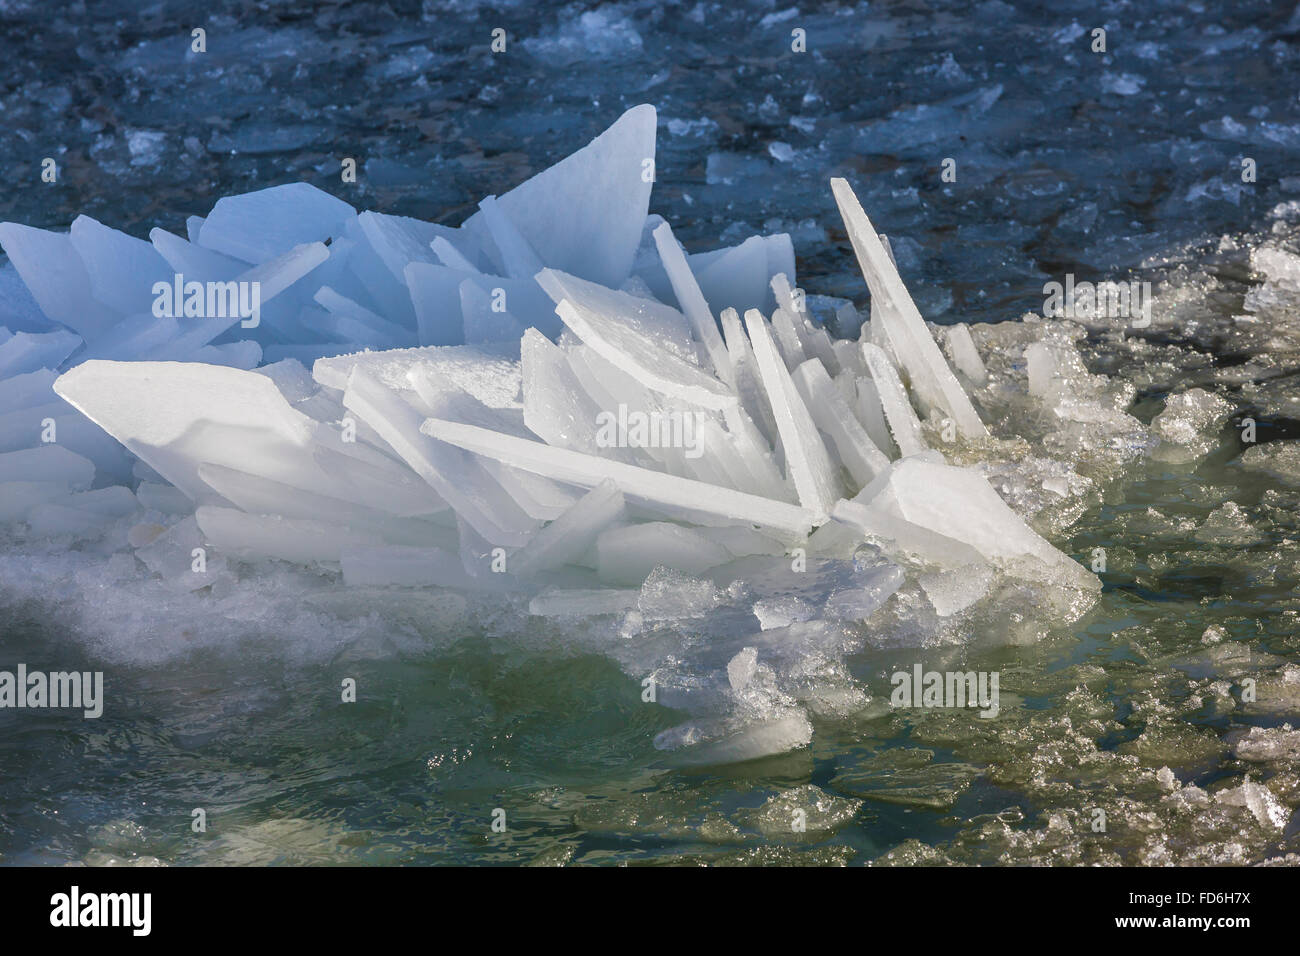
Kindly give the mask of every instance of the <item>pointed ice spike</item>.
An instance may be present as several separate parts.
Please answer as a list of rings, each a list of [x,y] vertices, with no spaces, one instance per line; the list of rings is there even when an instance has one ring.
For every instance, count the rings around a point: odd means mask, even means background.
[[[969,326],[965,323],[958,323],[947,328],[947,339],[948,351],[961,374],[970,382],[978,387],[985,386],[988,378],[986,367],[980,357],[972,339]]]
[[[819,517],[808,509],[689,479],[494,432],[490,430],[437,419],[427,419],[421,429],[428,436],[519,468],[586,488],[594,487],[606,479],[612,480],[625,495],[681,515],[688,521],[691,514],[705,514],[731,522],[756,525],[795,535],[806,535]]]
[[[655,229],[653,235],[659,255],[676,297],[692,327],[696,338],[702,344],[719,378],[733,387],[735,381],[730,359],[713,315],[687,262],[684,252],[675,239],[668,223],[664,222]]]
[[[761,382],[772,407],[781,441],[785,451],[787,469],[797,491],[801,504],[823,519],[840,496],[841,491],[829,453],[802,399],[798,394],[778,354],[769,329],[758,310],[749,310],[745,315],[745,322],[756,359]]]
[[[531,278],[545,266],[537,253],[502,208],[495,196],[488,196],[478,203],[484,222],[501,256],[506,274],[512,278]]]
[[[893,458],[896,447],[884,415],[878,389],[870,377],[864,360],[860,360],[863,366],[863,374],[855,380],[852,408],[857,418],[875,445],[889,458]]]
[[[743,330],[739,316],[734,309],[727,308],[720,315],[729,356],[736,376],[736,389],[742,408],[770,448],[782,455],[776,422],[759,380],[755,357],[749,341]]]
[[[616,122],[585,147],[498,198],[499,205],[546,265],[614,289],[621,287],[630,274],[647,212],[652,185],[655,153],[656,111],[652,105],[644,104],[628,110]],[[462,228],[473,234],[487,232],[481,211],[468,219]]]
[[[888,467],[890,461],[876,446],[856,418],[830,378],[824,366],[816,359],[809,359],[794,370],[792,378],[816,424],[834,443],[841,462],[848,471],[859,488],[867,484]]]
[[[906,457],[924,451],[928,447],[923,438],[920,423],[911,405],[897,372],[882,349],[870,343],[862,343],[861,348],[891,432],[902,456]]]
[[[779,307],[772,315],[771,326],[779,352],[788,370],[792,371],[804,362],[808,357],[805,351],[803,342],[796,330],[793,314]]]
[[[863,273],[874,300],[880,299],[882,307],[873,311],[873,327],[878,318],[883,321],[890,340],[917,393],[923,402],[950,415],[960,433],[967,438],[985,437],[989,433],[940,352],[887,252],[848,183],[843,179],[831,179],[832,189]]]
[[[771,286],[779,308],[790,316],[792,329],[800,340],[802,350],[806,356],[820,359],[831,377],[837,376],[842,369],[830,336],[825,329],[813,323],[806,308],[797,301],[786,273],[779,273],[771,279]]]

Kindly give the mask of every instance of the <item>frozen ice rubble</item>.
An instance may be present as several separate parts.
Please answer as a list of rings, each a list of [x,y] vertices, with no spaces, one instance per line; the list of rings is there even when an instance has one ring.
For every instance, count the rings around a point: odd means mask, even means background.
[[[961,325],[937,342],[904,285],[888,248],[844,179],[831,184],[872,300],[857,340],[836,340],[807,309],[788,236],[754,237],[730,248],[688,255],[649,204],[656,121],[654,107],[636,106],[581,151],[499,197],[488,197],[459,228],[363,211],[301,182],[222,199],[181,236],[156,228],[146,243],[80,216],[66,234],[1,223],[3,311],[15,329],[0,329],[0,520],[25,536],[134,556],[176,594],[229,594],[269,561],[290,562],[360,589],[440,588],[491,596],[544,622],[606,621],[619,639],[606,647],[633,675],[658,674],[666,701],[692,716],[658,740],[707,760],[747,759],[808,744],[815,714],[861,707],[865,695],[846,681],[843,658],[865,644],[964,639],[1012,594],[1027,595],[1026,614],[1079,615],[1100,589],[1096,577],[1037,533],[1004,490],[1031,481],[1075,497],[1092,485],[1067,462],[1005,451],[1019,440],[999,414],[993,436],[977,404],[1002,409],[1010,391],[1041,402],[1071,367],[1040,342],[1030,350],[1028,383],[1008,379],[1006,351]],[[260,322],[227,315],[156,313],[152,289],[183,281],[260,283]],[[1195,453],[1200,446],[1169,418],[1161,436]]]

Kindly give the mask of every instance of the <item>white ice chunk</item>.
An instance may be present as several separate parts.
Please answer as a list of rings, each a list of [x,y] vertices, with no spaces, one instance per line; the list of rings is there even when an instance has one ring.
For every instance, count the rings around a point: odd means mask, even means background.
[[[430,246],[442,265],[454,269],[473,273],[479,271],[474,264],[447,239],[439,235],[431,241]]]
[[[43,502],[64,498],[70,493],[71,487],[68,483],[59,481],[31,480],[14,481],[0,479],[0,525],[22,520],[32,507]],[[0,456],[0,467],[3,467],[3,456]]]
[[[123,515],[110,513],[105,507],[74,507],[74,502],[83,496],[73,496],[69,498],[43,502],[31,508],[26,519],[30,530],[34,535],[49,536],[71,535],[77,537],[102,533],[104,527]],[[118,487],[102,491],[123,491],[131,500],[130,511],[135,509],[134,497],[127,488]],[[99,495],[101,492],[88,492],[82,494]]]
[[[337,564],[344,548],[382,544],[381,538],[375,534],[335,523],[308,519],[291,519],[273,515],[251,515],[235,509],[204,505],[196,509],[195,518],[206,540],[221,553],[246,558],[275,558],[299,564]]]
[[[279,515],[290,518],[320,519],[325,517],[351,528],[372,533],[388,543],[415,546],[455,546],[455,534],[451,529],[411,517],[400,517],[348,501],[303,490],[256,475],[219,465],[203,463],[199,467],[199,477],[224,498],[251,514]]]
[[[819,609],[812,603],[796,596],[785,595],[760,599],[753,604],[752,611],[759,622],[761,631],[787,627],[794,623],[812,620],[819,616]]]
[[[244,471],[303,490],[354,501],[361,492],[347,475],[321,467],[316,456],[329,447],[369,459],[376,477],[387,464],[386,480],[373,482],[365,502],[385,511],[393,501],[409,508],[412,498],[399,465],[358,444],[348,445],[336,433],[293,408],[266,375],[206,364],[88,361],[58,379],[55,390],[196,502],[223,503],[197,473],[203,461]]]
[[[199,529],[195,518],[191,515],[152,538],[147,545],[136,548],[135,555],[152,571],[161,576],[166,587],[176,591],[192,591],[215,583],[227,575],[225,557],[207,552],[207,543]],[[203,548],[201,564],[196,556],[195,549]]]
[[[408,377],[421,401],[420,410],[430,416],[473,425],[531,440],[535,436],[523,425],[523,417],[517,409],[496,409],[488,407],[466,392],[448,383],[430,378],[423,369],[416,367],[411,370]],[[577,493],[542,476],[508,467],[496,461],[480,460],[480,465],[528,516],[544,520],[553,520],[565,512],[580,497]]]
[[[479,343],[508,342],[513,345],[519,343],[526,328],[507,311],[495,308],[492,296],[474,281],[467,279],[461,282],[459,290],[464,342],[470,345]]]
[[[411,262],[437,262],[432,245],[435,241],[451,244],[450,240],[457,234],[455,229],[407,217],[389,215],[366,211],[358,216],[357,223],[363,236],[396,281],[404,283],[405,268]]]
[[[854,415],[819,360],[810,358],[795,370],[793,380],[818,428],[831,439],[842,463],[860,489],[888,467],[889,459],[878,449]]]
[[[671,750],[689,747],[682,759],[690,763],[704,765],[735,763],[788,752],[807,746],[812,740],[813,728],[808,716],[800,709],[791,709],[770,718],[750,720],[738,719],[717,719],[689,723],[659,734],[654,741],[656,749]]]
[[[550,445],[596,454],[595,436],[600,409],[588,398],[561,349],[535,330],[526,330],[521,341],[521,351],[525,425]]]
[[[889,543],[894,551],[917,556],[928,562],[946,567],[976,565],[983,563],[984,557],[972,546],[940,532],[933,531],[878,509],[873,509],[857,501],[841,500],[833,507],[832,517],[838,524],[852,528],[859,534]],[[828,524],[818,531],[819,537],[834,527]]]
[[[966,394],[948,366],[884,247],[847,181],[832,178],[832,189],[862,270],[872,294],[873,304],[879,302],[880,308],[873,310],[872,324],[882,321],[896,354],[923,402],[950,415],[961,434],[968,438],[985,437],[988,433]]]
[[[503,269],[508,276],[518,279],[534,277],[544,266],[543,261],[527,239],[497,201],[496,196],[488,196],[479,202],[482,219],[501,257]]]
[[[981,387],[986,384],[988,376],[986,368],[978,353],[970,332],[970,327],[965,323],[958,323],[946,328],[946,339],[949,353],[959,372],[974,386]]]
[[[372,340],[378,338],[393,347],[407,347],[415,344],[417,336],[415,331],[389,321],[372,310],[326,286],[315,291],[314,300],[339,320],[346,318],[351,323],[335,322],[334,331],[340,334],[365,335]]]
[[[590,489],[609,478],[628,496],[673,512],[706,514],[734,523],[752,524],[794,534],[808,534],[816,516],[805,508],[585,454],[449,421],[428,419],[421,428],[424,434],[516,467]]]
[[[418,326],[420,342],[425,345],[449,345],[460,344],[464,336],[465,318],[462,312],[460,290],[465,281],[473,282],[495,303],[500,302],[514,319],[523,325],[536,327],[551,338],[558,335],[561,325],[553,310],[553,304],[533,279],[516,279],[468,271],[429,263],[413,262],[406,268],[405,275]]]
[[[81,338],[63,329],[44,333],[34,333],[20,332],[13,335],[0,344],[0,379],[32,372],[45,368],[56,368],[81,345]]]
[[[568,327],[601,357],[653,391],[709,409],[720,410],[736,405],[737,399],[728,386],[682,357],[694,351],[682,317],[677,311],[653,302],[603,288],[548,269],[539,274],[538,281],[558,304],[556,311]]]
[[[794,248],[787,233],[767,236],[754,236],[737,246],[690,255],[688,261],[698,280],[706,299],[716,313],[726,308],[736,308],[739,314],[753,307],[768,315],[776,305],[770,285],[772,277],[781,273],[793,277],[795,273]]]
[[[149,243],[108,227],[82,214],[71,224],[70,239],[85,265],[95,299],[125,315],[150,312],[154,298],[152,288],[155,281],[172,279],[172,269]]]
[[[1002,499],[977,470],[911,458],[894,462],[888,472],[863,494],[869,510],[899,518],[919,527],[954,538],[974,548],[986,559],[1003,562],[1031,559],[1075,587],[1099,591],[1099,580],[1078,563],[1059,551],[1030,528]]]
[[[769,278],[767,245],[763,236],[753,236],[740,245],[723,251],[719,255],[708,257],[700,256],[692,257],[691,266],[697,276],[699,285],[710,307],[715,313],[727,308],[734,308],[741,314],[753,308],[770,313],[772,305]]]
[[[793,315],[779,307],[772,315],[771,326],[779,352],[787,368],[791,372],[808,358],[804,345],[795,327]]]
[[[770,448],[774,446],[779,451],[778,431],[774,415],[759,378],[756,359],[748,338],[743,330],[739,316],[734,309],[726,309],[720,314],[725,339],[735,376],[735,387],[742,408]]]
[[[861,621],[867,619],[889,599],[904,583],[905,575],[902,568],[894,565],[886,565],[861,574],[851,587],[846,587],[836,591],[828,597],[825,606],[827,616],[848,621]]]
[[[471,454],[429,439],[419,428],[422,416],[398,394],[384,387],[357,366],[352,371],[343,403],[371,425],[406,463],[436,490],[476,532],[493,545],[522,546],[541,524],[523,511]]]
[[[304,449],[310,442],[314,426],[310,419],[291,408],[268,377],[218,366],[178,363],[88,361],[65,374],[55,383],[55,391],[98,424],[194,500],[210,499],[213,495],[197,474],[201,459],[238,466],[262,457],[268,462],[284,460],[293,449]]]
[[[409,372],[417,366],[425,369],[427,374],[436,379],[444,378],[490,407],[516,406],[521,384],[521,365],[497,352],[474,346],[425,347],[377,352],[366,351],[319,359],[313,364],[312,375],[318,383],[341,392],[347,387],[349,376],[357,367],[388,389],[409,389]]]
[[[471,587],[473,582],[462,566],[459,555],[451,551],[438,548],[397,546],[367,547],[347,547],[341,551],[340,561],[345,581],[349,586]]]
[[[623,516],[625,511],[624,496],[612,481],[606,480],[585,495],[558,518],[543,528],[522,548],[509,558],[509,570],[517,576],[528,577],[540,571],[566,564],[577,564],[592,546],[599,534]]]
[[[40,332],[47,331],[51,324],[50,319],[45,316],[17,270],[11,262],[5,262],[0,268],[0,326],[12,331],[31,331]]]
[[[675,295],[695,334],[696,340],[703,345],[717,375],[725,382],[734,383],[734,376],[729,355],[713,315],[687,262],[684,252],[674,237],[670,226],[665,221],[655,229],[653,235],[663,265]]]
[[[862,353],[871,375],[878,399],[893,438],[904,457],[922,452],[928,447],[923,437],[919,421],[896,370],[883,350],[871,343],[865,341],[861,346]]]
[[[328,259],[328,249],[323,243],[310,243],[294,247],[239,274],[236,281],[246,283],[258,283],[261,308],[266,311],[271,301]],[[173,341],[168,341],[144,357],[164,357],[176,359],[190,359],[194,351],[207,344],[228,329],[247,320],[237,314],[232,316],[220,314],[232,310],[222,309],[216,314],[197,319],[186,319],[183,333]],[[258,319],[267,319],[266,314]]]
[[[307,183],[297,182],[219,199],[201,226],[198,242],[205,247],[251,264],[260,264],[282,255],[297,246],[322,241],[342,234],[345,221],[357,215],[351,205]]]
[[[190,279],[200,279],[204,281],[229,281],[248,269],[248,263],[206,248],[192,241],[187,241],[160,228],[153,228],[149,234],[153,246],[175,273],[179,273]]]
[[[6,222],[0,224],[0,244],[45,315],[75,331],[89,342],[102,335],[121,318],[121,314],[95,301],[88,272],[69,235]]]
[[[136,489],[136,494],[141,505],[148,510],[158,511],[164,514],[187,515],[193,512],[193,504],[184,493],[170,485],[151,481],[142,481]]]
[[[795,486],[801,504],[818,516],[817,524],[824,519],[841,493],[834,465],[803,400],[798,394],[778,354],[766,322],[755,309],[745,314],[745,323],[754,352],[762,385],[772,408],[785,454],[789,476]]]
[[[650,522],[605,530],[597,537],[595,546],[598,572],[602,580],[614,584],[634,584],[642,582],[655,567],[665,567],[691,574],[697,574],[731,560],[731,554],[704,534],[695,530],[667,522]]]
[[[645,219],[652,185],[655,151],[656,111],[651,105],[641,105],[628,110],[615,123],[585,147],[497,199],[498,204],[546,265],[614,289],[620,287],[629,276]],[[483,227],[481,211],[466,221],[464,228],[472,232]]]
[[[863,367],[863,374],[855,379],[853,385],[855,398],[852,409],[874,444],[890,458],[896,449],[884,413],[879,391],[871,378],[870,380],[864,357],[861,363]]]
[[[127,487],[115,485],[104,488],[73,494],[58,503],[70,508],[85,511],[92,514],[109,518],[119,518],[134,513],[139,506],[136,497]]]
[[[40,482],[63,483],[78,491],[88,488],[94,479],[95,466],[92,461],[57,444],[42,444],[37,447],[0,454],[0,484],[12,482]]]
[[[918,577],[918,582],[940,617],[949,617],[969,607],[984,597],[989,591],[993,582],[992,570],[987,564],[977,564],[955,569],[921,573]]]
[[[59,376],[50,368],[39,368],[29,372],[22,372],[0,378],[0,414],[11,414],[26,408],[36,408],[57,400],[51,390],[54,380]],[[0,344],[0,350],[15,338],[11,336],[4,344]]]

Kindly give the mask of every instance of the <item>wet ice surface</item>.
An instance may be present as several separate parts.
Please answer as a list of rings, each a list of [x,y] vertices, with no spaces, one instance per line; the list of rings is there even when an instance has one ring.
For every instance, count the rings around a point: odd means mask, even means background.
[[[216,196],[302,178],[334,191],[341,142],[368,159],[353,205],[459,223],[479,195],[502,191],[592,136],[625,107],[649,98],[660,105],[658,211],[691,249],[789,230],[808,291],[865,299],[825,183],[834,174],[852,177],[927,319],[1001,322],[1040,307],[1046,278],[1163,277],[1149,334],[1045,321],[975,328],[971,336],[990,373],[974,400],[1005,447],[1003,457],[973,456],[999,493],[1068,555],[1107,549],[1106,591],[1078,625],[1055,629],[1030,592],[963,616],[961,590],[937,577],[904,590],[858,633],[807,620],[833,591],[739,595],[720,582],[658,577],[573,615],[556,595],[536,613],[472,595],[429,593],[395,608],[388,591],[337,589],[334,577],[284,566],[243,576],[238,590],[212,589],[209,614],[105,548],[46,549],[41,535],[20,532],[0,558],[7,617],[4,660],[104,666],[121,702],[96,726],[5,713],[7,773],[0,818],[5,858],[104,861],[920,862],[1257,862],[1295,851],[1297,672],[1295,543],[1300,461],[1293,455],[1296,337],[1295,181],[1262,172],[1255,186],[1234,185],[1240,155],[1289,171],[1296,145],[1294,34],[1286,13],[1167,13],[1156,24],[1132,6],[1106,11],[1113,57],[1100,63],[1087,49],[1088,11],[1043,13],[1010,30],[1022,54],[1004,63],[984,26],[1010,14],[996,3],[928,19],[887,5],[753,19],[706,5],[667,12],[609,4],[579,17],[524,22],[515,73],[498,70],[487,54],[488,13],[387,24],[373,9],[347,7],[349,23],[212,21],[210,49],[223,28],[264,62],[253,72],[227,56],[196,70],[172,21],[66,34],[56,22],[31,42],[72,51],[109,81],[110,96],[9,58],[4,156],[40,156],[50,135],[70,149],[57,204],[31,189],[6,195],[1,218],[61,229],[80,211],[138,235],[207,211]],[[750,764],[680,769],[653,742],[684,723],[672,694],[745,694],[778,724],[795,687],[809,702],[810,746]],[[964,711],[889,711],[889,675],[917,661],[934,670],[999,670],[1003,712],[992,721]],[[732,646],[701,635],[742,632],[726,616],[757,597],[759,630]],[[808,27],[815,68],[783,57],[794,22]],[[658,667],[663,704],[646,705],[631,673]],[[188,836],[189,809],[203,804],[217,823],[202,841]],[[574,81],[563,66],[594,46],[601,68]],[[959,155],[959,188],[938,183],[939,159]],[[363,687],[359,705],[335,704],[344,676]],[[511,831],[489,835],[490,810],[506,807]],[[1240,421],[1254,417],[1262,445],[1242,445]],[[1030,450],[1043,462],[1035,476],[1011,466]],[[66,132],[48,128],[49,102],[61,103]],[[807,810],[807,833],[789,832],[794,809]],[[1106,811],[1107,833],[1091,831],[1096,809]],[[1257,681],[1256,701],[1242,699],[1243,678]],[[339,95],[339,69],[356,96]]]

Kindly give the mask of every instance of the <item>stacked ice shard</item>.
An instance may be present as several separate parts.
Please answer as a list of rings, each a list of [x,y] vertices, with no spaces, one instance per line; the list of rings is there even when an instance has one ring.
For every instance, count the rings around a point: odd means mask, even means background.
[[[3,223],[0,238],[11,263],[0,277],[0,493],[0,521],[73,543],[115,527],[145,565],[180,590],[199,590],[269,558],[341,571],[345,585],[453,588],[521,595],[541,617],[625,615],[624,629],[663,619],[699,619],[740,600],[755,628],[708,650],[731,713],[667,733],[664,746],[720,739],[720,756],[748,756],[807,743],[809,698],[826,702],[825,688],[807,673],[770,666],[792,656],[830,660],[848,651],[896,592],[911,596],[894,617],[934,633],[1015,587],[1049,588],[1056,617],[1077,616],[1100,586],[1095,576],[1039,535],[991,486],[986,459],[1006,459],[1006,440],[991,437],[969,391],[996,388],[968,329],[956,326],[944,342],[951,366],[904,286],[889,250],[843,179],[830,184],[872,301],[858,340],[834,340],[797,285],[789,236],[756,236],[730,248],[688,255],[662,217],[648,214],[655,146],[655,109],[639,105],[581,151],[499,197],[488,197],[458,229],[363,211],[303,183],[222,199],[182,237],[155,228],[147,243],[80,216],[67,235]],[[211,308],[210,283],[257,283],[259,314]],[[1069,490],[1085,480],[1063,465],[1046,478]],[[624,661],[635,672],[658,666],[632,652]],[[1055,466],[1020,456],[1021,472]],[[857,313],[840,302],[840,325]]]

